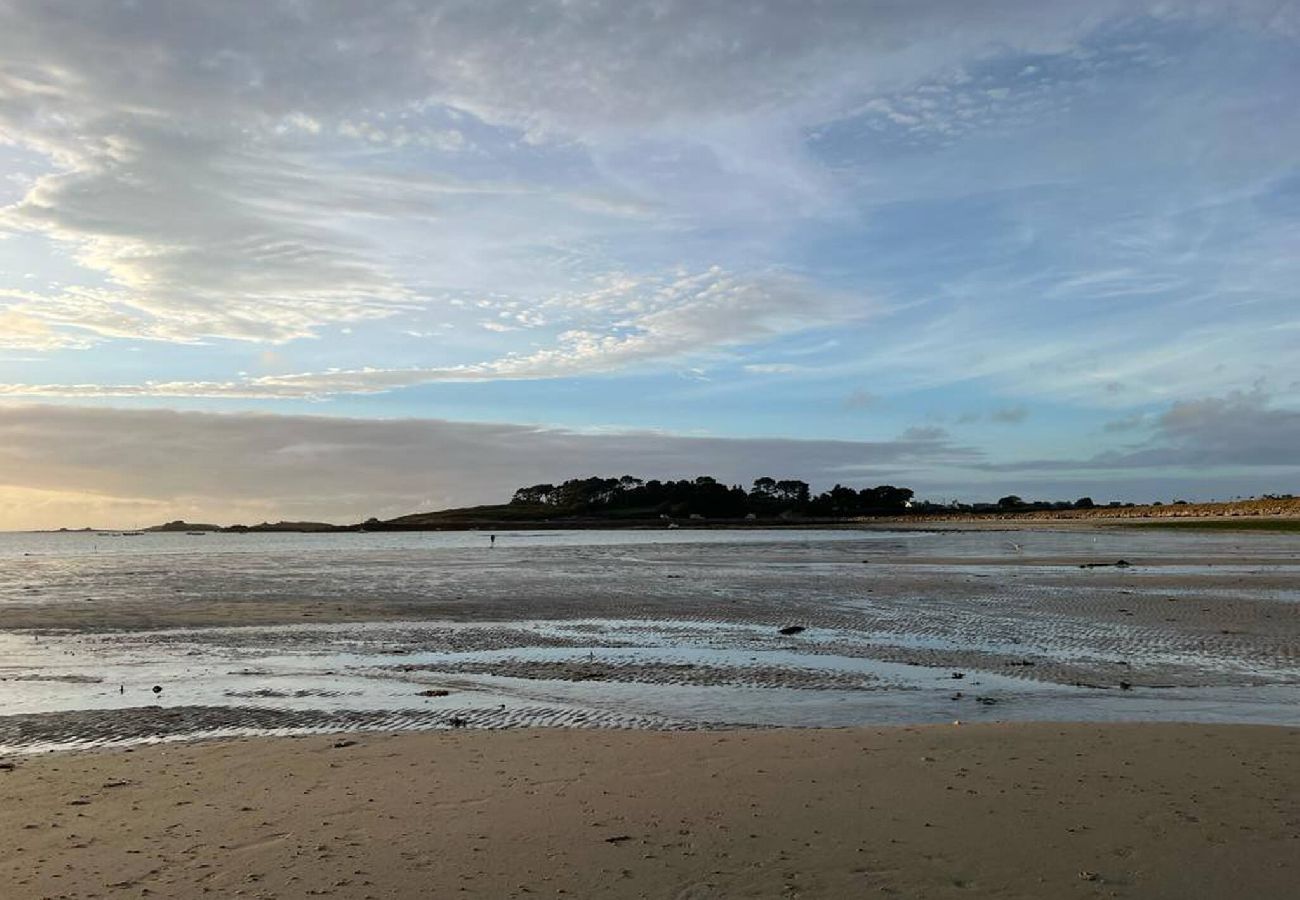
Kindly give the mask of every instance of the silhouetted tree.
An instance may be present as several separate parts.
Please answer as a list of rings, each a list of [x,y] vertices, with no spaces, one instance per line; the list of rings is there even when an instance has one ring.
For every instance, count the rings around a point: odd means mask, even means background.
[[[545,504],[550,503],[555,491],[554,484],[539,484],[533,486],[521,488],[515,491],[511,501],[512,504]]]
[[[859,504],[862,511],[867,512],[871,511],[896,512],[907,507],[914,494],[911,489],[895,487],[891,485],[882,485],[874,488],[865,488],[858,492]]]
[[[776,494],[780,499],[802,505],[809,502],[810,490],[808,483],[798,480],[781,480],[776,483]]]
[[[712,518],[740,518],[750,514],[761,517],[805,515],[842,517],[892,514],[907,508],[914,493],[909,489],[886,485],[857,490],[838,484],[829,491],[812,498],[808,482],[794,479],[777,480],[766,476],[756,479],[748,493],[739,485],[728,486],[707,475],[676,481],[643,480],[629,474],[617,478],[593,477],[568,480],[559,485],[545,483],[517,489],[510,502],[521,505],[545,505],[567,514],[606,514],[626,517],[660,515],[682,516],[697,515]]]

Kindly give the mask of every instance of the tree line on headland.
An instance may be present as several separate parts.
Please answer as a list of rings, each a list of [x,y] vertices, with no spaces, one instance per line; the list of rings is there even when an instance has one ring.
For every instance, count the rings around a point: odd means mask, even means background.
[[[886,485],[857,490],[840,485],[814,496],[808,483],[800,480],[778,480],[767,476],[755,480],[749,491],[738,485],[728,486],[709,476],[674,481],[646,480],[629,475],[613,478],[595,477],[572,479],[557,485],[548,483],[519,488],[512,497],[511,507],[529,507],[571,515],[617,516],[629,514],[734,519],[788,516],[837,517],[897,514],[907,509],[914,494],[911,489]]]
[[[559,484],[543,483],[517,489],[509,505],[519,511],[530,509],[560,515],[612,516],[647,515],[733,519],[750,518],[843,518],[946,511],[1011,512],[1094,508],[1097,504],[1088,496],[1072,501],[1027,501],[1010,494],[991,504],[940,504],[913,501],[914,490],[889,484],[857,489],[839,484],[814,496],[807,481],[758,477],[748,490],[739,485],[727,486],[712,476],[663,481],[626,475],[620,477],[592,477],[571,479]]]

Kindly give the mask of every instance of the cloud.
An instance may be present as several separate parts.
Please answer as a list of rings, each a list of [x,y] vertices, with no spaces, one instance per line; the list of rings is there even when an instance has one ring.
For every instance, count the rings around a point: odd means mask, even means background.
[[[739,217],[833,208],[836,189],[799,146],[803,130],[850,114],[875,95],[925,86],[936,73],[1009,53],[1063,53],[1106,21],[1154,14],[1294,34],[1296,14],[1277,3],[1242,2],[1188,6],[1103,0],[1083,6],[1022,1],[905,5],[827,0],[814,15],[786,2],[755,3],[739,16],[732,7],[674,0],[643,7],[620,2],[442,3],[147,2],[58,4],[5,0],[0,6],[0,141],[38,153],[48,164],[20,199],[0,212],[0,229],[44,235],[71,249],[93,291],[42,290],[18,312],[66,335],[62,347],[122,337],[186,343],[214,339],[278,342],[316,336],[324,326],[392,316],[435,301],[414,287],[406,245],[420,245],[440,263],[452,256],[459,271],[434,271],[433,283],[481,291],[503,271],[535,272],[577,244],[590,253],[614,218],[672,199],[657,228],[730,210]],[[559,155],[571,191],[540,180],[513,186],[499,216],[491,213],[502,187],[478,174],[466,182],[435,184],[411,176],[415,152],[424,166],[453,167],[464,154],[481,154],[490,170],[535,170]],[[647,164],[647,148],[658,148],[671,160],[702,158],[699,178],[680,175],[692,166]],[[502,265],[502,242],[524,258]]]
[[[801,371],[803,367],[795,364],[785,363],[756,363],[743,365],[743,370],[748,373],[761,375],[768,374],[793,374]]]
[[[1148,416],[1143,413],[1135,413],[1131,415],[1109,421],[1104,424],[1103,430],[1108,433],[1120,433],[1139,429],[1148,423]]]
[[[855,389],[848,394],[843,403],[844,409],[855,410],[864,410],[876,407],[882,402],[879,396],[863,389]]]
[[[1008,406],[995,409],[989,413],[989,420],[995,423],[1004,424],[1019,424],[1025,421],[1029,414],[1027,409],[1022,406]]]
[[[1086,459],[1046,459],[1001,463],[978,463],[977,468],[1008,471],[1079,470],[1141,471],[1151,469],[1216,472],[1227,469],[1277,469],[1283,478],[1300,478],[1300,458],[1295,451],[1300,441],[1300,411],[1273,406],[1265,393],[1258,390],[1172,403],[1163,413],[1150,420],[1150,437],[1123,449],[1108,450]],[[1112,430],[1125,431],[1147,421],[1141,417],[1121,421]],[[1274,484],[1266,489],[1289,490],[1288,484]]]
[[[96,525],[138,525],[176,516],[209,520],[314,519],[353,521],[372,515],[391,516],[423,509],[504,500],[518,485],[604,472],[665,478],[712,474],[725,481],[746,484],[763,474],[804,478],[824,487],[835,481],[905,481],[932,465],[979,458],[976,452],[927,433],[878,442],[772,439],[734,439],[611,430],[584,433],[529,425],[468,423],[433,419],[380,420],[278,415],[183,413],[167,411],[39,406],[0,407],[0,516],[0,528]]]
[[[901,436],[903,440],[922,442],[932,442],[945,440],[950,436],[944,428],[936,426],[913,426],[906,429]]]
[[[51,327],[44,317],[26,312],[20,307],[0,308],[0,347],[10,349],[47,350],[71,347],[80,348],[88,345],[87,341],[75,335],[60,332]],[[12,292],[0,292],[0,297],[13,296]]]
[[[1176,402],[1156,420],[1156,441],[1168,443],[1168,448],[1130,454],[1129,461],[1149,464],[1272,466],[1300,467],[1300,411],[1273,407],[1264,393],[1256,391],[1249,393],[1235,392],[1226,396]]]
[[[704,272],[660,279],[619,279],[615,290],[605,286],[595,291],[553,298],[541,306],[545,314],[578,324],[560,333],[554,346],[479,363],[445,367],[343,370],[260,377],[229,381],[178,381],[120,385],[82,384],[0,384],[0,395],[19,396],[84,397],[100,396],[281,398],[378,393],[406,386],[443,381],[533,380],[611,373],[639,365],[666,360],[680,361],[735,345],[761,343],[787,333],[864,318],[872,308],[864,299],[816,290],[802,279],[779,273],[742,278],[714,268]]]

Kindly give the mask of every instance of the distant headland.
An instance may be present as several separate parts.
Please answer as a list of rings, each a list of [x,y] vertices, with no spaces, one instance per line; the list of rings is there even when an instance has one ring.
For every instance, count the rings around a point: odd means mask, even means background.
[[[808,526],[874,522],[923,524],[927,522],[1112,520],[1135,524],[1143,522],[1220,527],[1264,527],[1300,531],[1300,499],[1289,494],[1223,502],[1197,503],[1176,500],[1168,504],[1096,503],[1087,496],[1071,501],[1026,500],[1010,494],[993,503],[938,503],[916,500],[911,488],[886,485],[857,489],[840,485],[814,495],[807,481],[758,477],[749,489],[723,483],[711,476],[664,481],[626,476],[574,478],[558,484],[544,483],[518,488],[508,503],[438,510],[344,525],[299,520],[223,526],[174,521],[144,529],[149,532],[306,533],[375,531],[685,527]]]

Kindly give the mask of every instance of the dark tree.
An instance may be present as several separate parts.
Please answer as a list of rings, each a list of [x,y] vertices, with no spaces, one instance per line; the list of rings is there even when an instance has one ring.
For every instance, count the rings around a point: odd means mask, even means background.
[[[805,504],[809,502],[810,496],[809,484],[799,480],[781,480],[776,483],[776,494],[779,499],[798,504]]]
[[[887,513],[900,511],[906,508],[914,495],[911,489],[895,487],[891,485],[883,485],[872,488],[865,488],[858,492],[859,502],[862,512],[870,512],[877,511]]]
[[[511,501],[512,504],[546,504],[550,503],[555,492],[555,487],[551,484],[540,484],[529,487],[519,488],[514,494]]]

